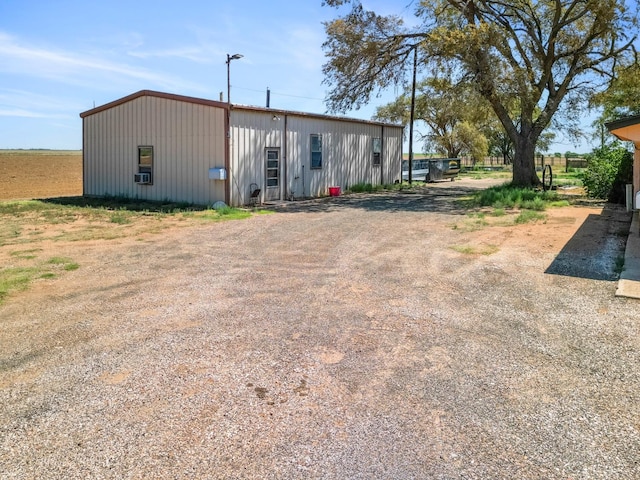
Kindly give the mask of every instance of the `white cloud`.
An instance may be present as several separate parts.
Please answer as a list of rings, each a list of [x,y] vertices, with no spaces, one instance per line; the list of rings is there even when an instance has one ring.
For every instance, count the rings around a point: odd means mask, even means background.
[[[0,117],[4,116],[7,117],[37,118],[58,118],[56,119],[70,118],[70,115],[56,114],[46,113],[35,111],[26,110],[17,108],[5,108],[0,105]]]
[[[192,46],[194,47],[186,46],[184,47],[171,48],[162,50],[152,50],[148,51],[140,50],[131,50],[127,52],[128,55],[137,58],[145,59],[154,58],[174,58],[185,59],[196,63],[207,64],[212,63],[214,58],[223,56],[218,51],[213,51],[204,47]]]
[[[9,73],[54,80],[73,85],[81,85],[98,89],[100,85],[113,88],[113,82],[124,83],[139,82],[149,85],[172,89],[200,89],[197,85],[165,72],[157,72],[124,63],[116,62],[94,55],[85,55],[24,44],[10,35],[0,32],[0,70]]]

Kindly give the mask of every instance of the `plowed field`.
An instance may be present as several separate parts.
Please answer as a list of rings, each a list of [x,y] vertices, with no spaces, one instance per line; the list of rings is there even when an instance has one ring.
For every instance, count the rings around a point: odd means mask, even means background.
[[[0,200],[44,198],[82,195],[82,151],[0,151]]]

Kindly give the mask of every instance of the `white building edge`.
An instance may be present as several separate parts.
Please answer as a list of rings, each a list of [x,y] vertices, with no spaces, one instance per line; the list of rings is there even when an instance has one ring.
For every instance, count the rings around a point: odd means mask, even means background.
[[[118,196],[156,201],[170,201],[206,205],[221,201],[234,206],[249,204],[251,192],[260,189],[259,202],[325,196],[331,186],[346,189],[358,183],[387,184],[401,179],[403,126],[331,116],[239,105],[153,91],[144,90],[79,114],[83,120],[83,194],[87,196]]]

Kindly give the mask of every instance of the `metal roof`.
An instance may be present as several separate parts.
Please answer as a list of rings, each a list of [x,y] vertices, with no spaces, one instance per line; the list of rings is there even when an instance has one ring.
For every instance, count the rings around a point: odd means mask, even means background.
[[[327,119],[338,121],[352,122],[399,128],[404,128],[404,125],[376,121],[329,115],[261,107],[235,104],[193,97],[160,92],[149,90],[142,90],[137,92],[95,108],[80,113],[80,117],[84,118],[115,107],[131,101],[138,98],[146,96],[166,99],[226,109],[250,111],[272,114],[277,114],[310,118]]]

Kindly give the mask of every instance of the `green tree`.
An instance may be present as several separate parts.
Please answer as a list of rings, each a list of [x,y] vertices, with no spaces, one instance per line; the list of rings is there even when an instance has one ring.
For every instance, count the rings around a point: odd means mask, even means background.
[[[603,108],[601,117],[604,122],[615,120],[627,116],[637,115],[640,114],[640,65],[637,61],[627,65],[620,65],[616,68],[615,77],[606,90],[597,93],[591,99],[592,106]]]
[[[606,90],[599,92],[592,97],[590,101],[591,106],[600,109],[600,116],[593,122],[594,132],[593,138],[599,143],[601,149],[616,142],[606,127],[605,123],[629,116],[640,115],[640,64],[636,61],[628,65],[624,64],[617,66],[615,77]]]
[[[428,128],[428,133],[422,135],[422,139],[425,143],[425,151],[434,150],[450,158],[466,154],[482,158],[487,152],[487,141],[481,127],[487,124],[489,116],[493,115],[489,106],[473,89],[464,84],[453,84],[448,78],[438,77],[431,77],[420,82],[416,87],[415,120],[424,122]],[[409,123],[410,112],[411,92],[408,90],[393,102],[377,108],[375,120]]]
[[[420,67],[434,69],[445,65],[471,84],[489,103],[514,145],[513,183],[523,187],[540,183],[535,168],[535,149],[541,134],[562,112],[561,103],[575,119],[577,109],[595,92],[602,90],[612,75],[616,62],[624,60],[631,53],[637,25],[635,16],[627,8],[625,0],[422,0],[415,10],[416,26],[407,27],[399,16],[382,16],[364,9],[359,0],[324,0],[330,6],[351,5],[350,12],[324,25],[327,35],[324,46],[328,59],[323,68],[326,83],[330,85],[327,104],[331,111],[344,111],[361,106],[380,90],[404,82],[414,49],[420,53]],[[515,100],[518,104],[518,117],[513,119],[508,106]],[[565,116],[560,124],[572,117]]]

